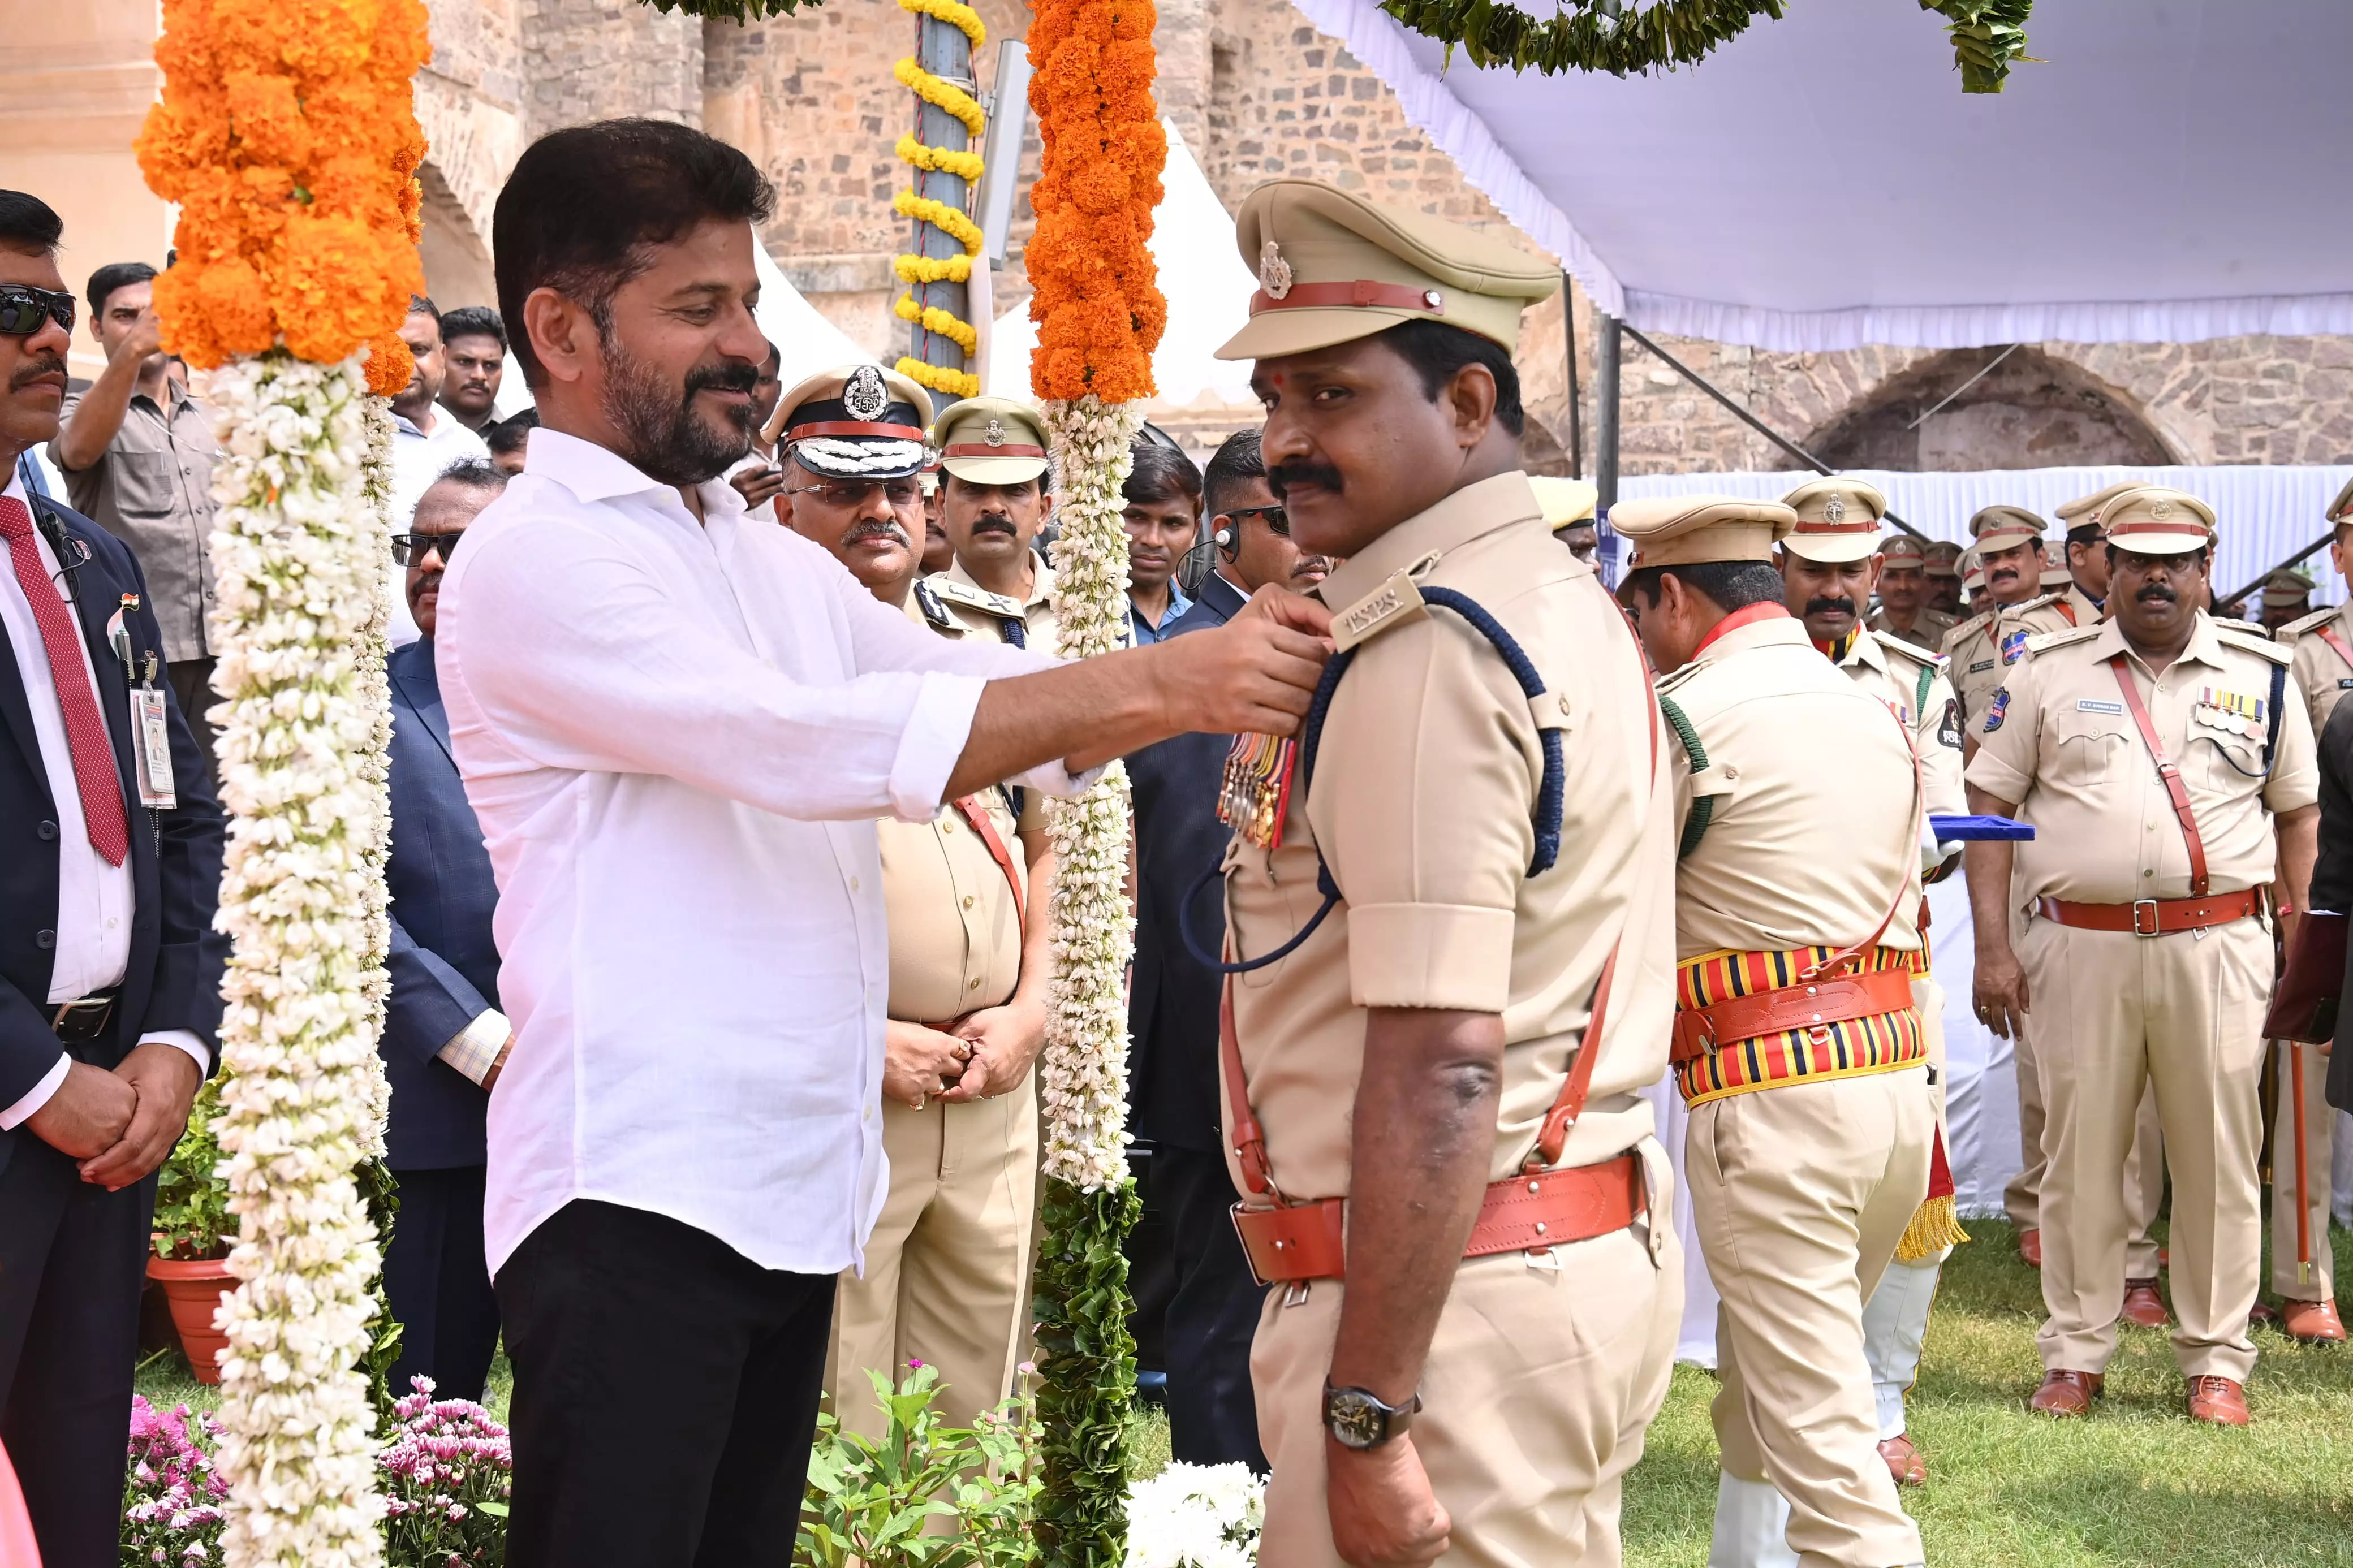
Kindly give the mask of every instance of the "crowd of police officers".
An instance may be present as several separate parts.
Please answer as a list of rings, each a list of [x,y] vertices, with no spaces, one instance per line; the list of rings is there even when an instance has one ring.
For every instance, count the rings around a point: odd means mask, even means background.
[[[1841,477],[1810,480],[1777,503],[1704,495],[1620,503],[1608,520],[1633,552],[1615,601],[1591,569],[1591,494],[1519,471],[1518,320],[1559,275],[1495,238],[1298,179],[1248,197],[1237,237],[1261,284],[1228,357],[1252,361],[1268,483],[1293,545],[1338,562],[1318,588],[1336,651],[1301,735],[1238,738],[1225,774],[1219,1076],[1239,1244],[1266,1294],[1250,1358],[1269,1480],[1261,1561],[1275,1565],[1616,1563],[1621,1486],[1664,1395],[1683,1301],[1672,1196],[1680,1180],[1718,1294],[1720,1497],[1711,1563],[1895,1568],[1926,1556],[1896,1489],[1927,1473],[1901,1418],[1942,1260],[1958,1239],[1943,1126],[1943,990],[1927,959],[1926,885],[1964,875],[1976,929],[1975,1014],[2016,1044],[2024,1165],[2009,1204],[2045,1291],[2038,1412],[2089,1415],[2122,1320],[2172,1327],[2190,1418],[2243,1425],[2262,1248],[2263,1020],[2278,926],[2304,906],[2316,838],[2315,730],[2353,679],[2353,626],[2334,608],[2263,629],[2211,613],[2212,510],[2180,490],[2122,483],[2061,508],[2065,560],[2045,555],[2044,520],[2010,505],[1979,511],[1968,552],[1888,531],[1879,491]],[[1049,848],[1036,803],[1005,787],[888,829],[890,1196],[861,1279],[844,1284],[829,1384],[847,1425],[876,1427],[866,1374],[931,1364],[958,1426],[1005,1395],[1026,1347]],[[958,402],[935,423],[924,390],[892,372],[855,365],[794,388],[776,412],[782,518],[938,634],[1052,646],[1051,574],[1031,547],[1045,519],[1049,441],[1034,410],[1006,399]],[[2273,1287],[2298,1339],[2340,1340],[2327,1245],[2330,1125],[2311,1050],[2274,1121]],[[1640,1090],[1670,1073],[1691,1114],[1684,1149],[1670,1159]],[[2031,825],[2023,842],[1935,824],[1976,814]],[[944,531],[953,563],[925,577],[917,507]],[[2170,1173],[2169,1258],[2148,1238]]]

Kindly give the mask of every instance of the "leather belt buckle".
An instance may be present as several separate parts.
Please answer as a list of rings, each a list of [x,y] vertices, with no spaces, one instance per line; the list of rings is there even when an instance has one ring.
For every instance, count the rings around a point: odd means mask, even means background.
[[[2158,900],[2150,899],[2136,900],[2131,907],[2133,934],[2141,937],[2153,937],[2162,934],[2160,922]],[[2144,910],[2147,911],[2145,924],[2143,914]]]
[[[111,994],[79,998],[57,1005],[52,1016],[51,1029],[62,1042],[87,1043],[97,1038],[108,1024],[116,997]]]

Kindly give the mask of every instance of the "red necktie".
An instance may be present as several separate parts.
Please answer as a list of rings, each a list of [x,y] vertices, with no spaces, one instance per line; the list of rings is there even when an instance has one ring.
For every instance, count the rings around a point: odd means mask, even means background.
[[[26,505],[12,497],[0,496],[0,537],[7,541],[14,569],[39,627],[68,740],[90,842],[110,865],[122,865],[128,848],[127,824],[121,784],[109,737],[89,680],[81,678],[88,655],[72,618],[46,570],[35,540],[33,521]]]

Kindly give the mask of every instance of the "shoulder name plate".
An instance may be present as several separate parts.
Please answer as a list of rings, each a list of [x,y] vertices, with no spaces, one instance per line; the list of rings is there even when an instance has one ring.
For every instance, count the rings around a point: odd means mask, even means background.
[[[1399,570],[1368,595],[1335,613],[1331,626],[1337,651],[1344,652],[1359,646],[1382,631],[1406,621],[1427,616],[1427,607],[1409,571]]]

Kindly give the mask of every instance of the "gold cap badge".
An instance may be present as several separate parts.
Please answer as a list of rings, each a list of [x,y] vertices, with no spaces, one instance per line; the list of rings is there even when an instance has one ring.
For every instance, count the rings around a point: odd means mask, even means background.
[[[1277,300],[1284,299],[1290,291],[1293,281],[1293,274],[1288,262],[1282,255],[1277,242],[1269,238],[1262,245],[1259,264],[1259,275],[1261,285],[1269,298]]]

